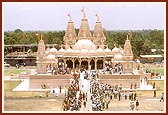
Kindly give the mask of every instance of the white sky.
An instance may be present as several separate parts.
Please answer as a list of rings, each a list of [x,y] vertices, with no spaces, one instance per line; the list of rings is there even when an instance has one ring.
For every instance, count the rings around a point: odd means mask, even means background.
[[[125,3],[121,3],[123,2],[117,3],[112,2],[104,3],[106,2],[100,3],[93,2],[87,3],[80,3],[82,2],[74,3],[67,3],[69,2],[61,3],[56,2],[52,3],[53,2],[45,3],[40,2],[34,3],[21,3],[23,2],[17,3],[11,3],[7,2],[7,3],[3,2],[3,19],[4,29],[5,31],[18,29],[18,28],[22,30],[32,30],[36,31],[41,30],[66,30],[67,23],[69,19],[70,18],[66,15],[70,12],[71,15],[75,25],[75,28],[79,28],[82,16],[82,14],[81,9],[84,8],[87,16],[91,31],[92,30],[93,30],[95,25],[96,19],[95,13],[96,14],[97,12],[100,16],[100,19],[104,28],[107,30],[131,30],[154,29],[164,29],[165,27],[164,23],[166,18],[165,11],[165,3],[161,2],[154,3],[148,2],[150,3],[136,3],[138,2],[130,3],[132,2]]]

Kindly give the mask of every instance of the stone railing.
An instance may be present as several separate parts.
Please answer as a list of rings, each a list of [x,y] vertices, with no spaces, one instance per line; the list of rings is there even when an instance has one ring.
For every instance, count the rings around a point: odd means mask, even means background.
[[[31,75],[30,74],[29,79],[71,79],[73,77],[70,75],[47,75],[43,74],[45,75]]]
[[[140,79],[140,75],[136,75],[132,74],[128,75],[130,74],[117,75],[113,74],[114,75],[110,74],[103,74],[98,76],[100,77],[98,78],[103,79]]]

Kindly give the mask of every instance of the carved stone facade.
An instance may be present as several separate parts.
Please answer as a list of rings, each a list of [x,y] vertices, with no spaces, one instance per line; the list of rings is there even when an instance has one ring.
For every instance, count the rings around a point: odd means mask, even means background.
[[[54,48],[46,48],[46,47],[43,40],[40,40],[38,48],[37,57],[37,70],[38,74],[44,74],[48,72],[51,68],[58,69],[59,64],[62,64],[62,68],[69,68],[73,69],[78,68],[76,67],[83,68],[89,70],[106,69],[107,64],[108,62],[112,64],[114,70],[118,72],[125,73],[132,73],[133,71],[133,57],[131,45],[130,41],[128,36],[127,35],[127,40],[125,42],[124,49],[115,47],[112,50],[108,48],[105,44],[106,38],[103,32],[102,24],[101,23],[98,16],[97,15],[97,19],[93,33],[93,35],[91,34],[89,24],[84,11],[83,13],[83,17],[81,20],[81,22],[78,34],[76,35],[74,24],[70,16],[70,21],[68,22],[66,32],[64,38],[64,46],[60,48],[57,52],[57,49],[53,47]]]

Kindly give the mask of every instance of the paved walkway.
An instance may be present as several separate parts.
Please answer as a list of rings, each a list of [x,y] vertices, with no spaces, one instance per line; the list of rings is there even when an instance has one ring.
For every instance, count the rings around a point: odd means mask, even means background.
[[[23,82],[20,83],[17,87],[12,90],[14,91],[28,91],[29,89],[29,79],[24,79]]]
[[[83,86],[84,86],[81,90],[86,93],[87,93],[87,98],[86,105],[86,109],[84,106],[82,101],[82,105],[80,111],[92,111],[92,102],[90,98],[91,97],[90,88],[90,80],[83,80],[82,83],[83,81]]]

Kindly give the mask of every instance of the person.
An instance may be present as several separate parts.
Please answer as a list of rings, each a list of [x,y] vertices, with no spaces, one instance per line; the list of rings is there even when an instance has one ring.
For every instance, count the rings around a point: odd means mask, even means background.
[[[155,81],[153,84],[153,89],[155,89]]]
[[[119,102],[121,98],[121,93],[119,91]]]
[[[134,107],[134,102],[132,100],[130,103],[130,108],[133,112],[135,105]]]
[[[162,99],[164,103],[164,93],[162,93],[160,101],[161,103]]]
[[[153,97],[156,97],[156,90],[154,90],[154,94]]]
[[[137,99],[136,104],[136,110],[138,110],[139,102]]]
[[[85,109],[86,107],[86,101],[83,102]]]
[[[134,101],[135,101],[137,96],[136,91],[134,94]]]

